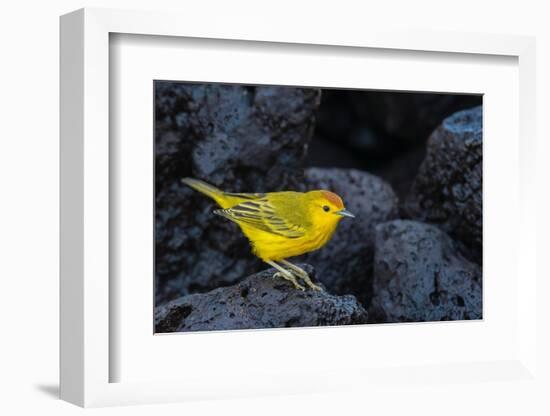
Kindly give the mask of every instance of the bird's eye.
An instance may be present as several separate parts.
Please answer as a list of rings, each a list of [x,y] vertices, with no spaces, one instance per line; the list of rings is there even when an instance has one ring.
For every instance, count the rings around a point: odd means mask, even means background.
[[[330,207],[326,205],[324,207],[323,205],[323,210],[326,212],[330,211]]]

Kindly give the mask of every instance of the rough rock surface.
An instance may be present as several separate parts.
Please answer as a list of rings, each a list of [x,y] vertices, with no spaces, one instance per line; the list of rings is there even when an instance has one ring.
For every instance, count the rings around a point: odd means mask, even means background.
[[[194,84],[171,82],[155,82],[155,107],[156,243],[156,302],[161,303],[189,293],[206,292],[220,286],[229,285],[260,267],[260,262],[251,255],[248,242],[236,225],[212,215],[214,204],[209,199],[179,183],[182,177],[190,176],[202,179],[226,190],[236,192],[261,192],[285,189],[300,189],[303,184],[302,164],[314,126],[314,114],[320,102],[320,90],[278,87],[248,87],[232,85]]]
[[[326,189],[336,192],[342,197],[347,209],[354,214],[356,218],[345,218],[340,221],[337,230],[328,244],[320,250],[307,254],[305,260],[316,268],[323,283],[332,292],[340,295],[347,294],[353,294],[366,306],[372,293],[372,265],[374,254],[374,231],[377,224],[397,218],[398,210],[397,198],[389,185],[377,177],[359,170],[308,168],[306,172],[306,182],[309,189]]]
[[[411,194],[404,206],[405,214],[413,219],[436,224],[452,236],[462,242],[467,256],[480,264],[482,257],[482,107],[476,107],[469,110],[460,111],[445,119],[429,138],[426,157],[420,168],[412,188]]]
[[[434,226],[406,220],[397,220],[376,226],[376,247],[374,263],[374,295],[369,310],[371,322],[399,322],[482,319],[482,304],[481,269],[478,265],[467,260],[458,254],[451,238],[438,228]]]
[[[335,296],[323,291],[316,291],[309,289],[305,291],[296,290],[290,283],[280,278],[273,278],[274,269],[269,269],[246,278],[234,286],[219,288],[207,293],[187,295],[156,308],[155,315],[155,328],[157,333],[172,332],[264,328],[295,327],[362,324],[367,322],[367,313],[353,296]],[[315,280],[314,269],[307,265],[300,265],[309,272],[311,277]]]

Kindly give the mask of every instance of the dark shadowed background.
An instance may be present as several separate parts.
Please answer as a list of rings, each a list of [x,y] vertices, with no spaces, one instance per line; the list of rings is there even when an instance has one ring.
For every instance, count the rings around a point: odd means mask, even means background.
[[[155,85],[155,175],[156,240],[155,255],[156,320],[157,332],[220,329],[326,325],[481,318],[482,200],[482,97],[469,95],[206,84],[157,81]],[[330,189],[342,195],[347,207],[358,216],[354,221],[342,221],[332,241],[323,249],[294,260],[312,265],[311,273],[326,287],[326,293],[299,295],[264,272],[268,267],[252,255],[247,241],[236,225],[213,215],[214,202],[181,184],[181,177],[197,177],[230,192],[263,192],[286,190]]]

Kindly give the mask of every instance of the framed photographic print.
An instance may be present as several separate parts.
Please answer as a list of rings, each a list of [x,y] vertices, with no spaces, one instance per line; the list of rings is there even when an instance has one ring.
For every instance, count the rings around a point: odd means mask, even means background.
[[[155,333],[455,320],[482,319],[482,95],[470,95],[208,83],[155,80]],[[458,238],[454,243],[443,230]]]
[[[534,89],[534,41],[530,38],[473,34],[384,33],[371,28],[360,35],[345,32],[327,34],[314,28],[306,35],[295,29],[244,27],[242,34],[234,34],[228,25],[180,25],[180,16],[170,14],[86,9],[61,17],[61,245],[61,397],[82,407],[320,391],[393,383],[464,381],[530,380],[535,384],[536,306],[532,300],[535,286],[533,222],[528,213],[532,160]],[[501,237],[503,216],[516,219],[507,225],[508,238]]]

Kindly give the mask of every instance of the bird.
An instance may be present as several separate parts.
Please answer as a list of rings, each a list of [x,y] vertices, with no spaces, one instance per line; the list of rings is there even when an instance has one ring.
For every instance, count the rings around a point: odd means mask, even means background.
[[[213,213],[236,223],[250,242],[253,254],[277,270],[273,277],[281,277],[291,282],[297,290],[306,290],[297,280],[298,277],[310,288],[317,291],[322,290],[320,286],[314,284],[306,271],[285,259],[317,250],[325,246],[332,237],[341,219],[345,217],[355,218],[353,214],[346,209],[340,196],[328,190],[313,190],[306,192],[285,191],[264,193],[235,193],[225,192],[201,180],[187,177],[182,179],[183,183],[214,200],[221,208],[213,211]]]

